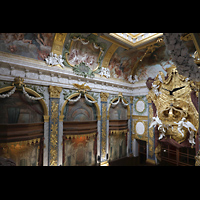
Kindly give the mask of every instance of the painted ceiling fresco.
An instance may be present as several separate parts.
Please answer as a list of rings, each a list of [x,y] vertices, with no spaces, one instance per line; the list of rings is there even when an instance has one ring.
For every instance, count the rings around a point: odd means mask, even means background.
[[[40,60],[44,60],[49,54],[51,52],[51,48],[53,43],[54,35],[56,34],[52,33],[0,33],[0,51],[2,51],[10,53]]]
[[[113,40],[101,34],[83,33],[68,33],[63,44],[63,52],[67,51],[67,54],[63,53],[66,57],[67,61],[69,65],[65,65],[64,69],[69,71],[69,67],[80,64],[82,62],[86,63],[89,68],[97,74],[101,69],[103,60],[107,52],[113,43],[112,42],[116,43],[116,39]],[[54,40],[55,33],[0,33],[0,51],[35,59],[44,61],[49,55],[51,51]],[[133,68],[135,64],[141,56],[145,54],[147,48],[140,48],[139,50],[136,48],[131,48],[125,47],[125,44],[117,43],[119,45],[113,53],[111,57],[107,66],[110,71],[110,78],[116,79],[122,81],[128,82],[128,78],[131,73]],[[154,78],[157,73],[161,70],[166,75],[166,70],[172,63],[171,58],[164,45],[155,50],[150,56],[146,56],[138,65],[133,75],[137,75],[139,81],[145,81],[149,77]],[[190,53],[193,54],[195,50],[194,44],[191,40],[186,43]],[[138,33],[131,33],[133,37],[138,35],[139,38],[140,34]],[[149,38],[152,35],[148,35]]]

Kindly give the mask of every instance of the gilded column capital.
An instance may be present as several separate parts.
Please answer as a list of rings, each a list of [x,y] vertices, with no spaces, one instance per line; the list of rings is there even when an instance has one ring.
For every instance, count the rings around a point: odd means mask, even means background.
[[[100,92],[102,93],[100,93],[101,101],[106,102],[107,102],[108,96],[109,98],[109,93]]]
[[[51,98],[60,98],[60,92],[62,91],[62,87],[52,86],[50,84],[48,91],[49,89],[50,97]]]
[[[134,97],[132,95],[130,98],[130,103],[133,104],[133,101]]]

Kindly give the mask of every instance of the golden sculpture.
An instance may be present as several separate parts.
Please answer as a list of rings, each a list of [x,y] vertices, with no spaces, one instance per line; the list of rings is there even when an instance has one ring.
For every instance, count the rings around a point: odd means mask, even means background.
[[[50,166],[57,166],[58,155],[57,150],[58,152],[57,148],[58,144],[58,108],[59,104],[55,101],[57,100],[53,100],[52,102],[51,109],[51,118],[52,122],[50,128],[51,133],[50,138]]]
[[[156,77],[147,96],[148,100],[152,100],[156,107],[157,111],[157,115],[154,120],[158,122],[160,135],[160,139],[168,135],[178,143],[182,143],[187,138],[187,134],[194,134],[195,138],[196,136],[199,124],[198,123],[198,113],[193,103],[191,98],[191,94],[192,90],[196,90],[197,89],[195,85],[192,81],[185,77],[179,74],[176,68],[177,67],[173,65],[167,69],[168,76],[165,81],[164,73],[160,72]],[[190,139],[194,141],[191,135]],[[194,143],[193,141],[192,148]]]
[[[102,93],[100,93],[101,101],[106,102],[107,102],[108,96],[109,98],[109,93],[100,92]]]
[[[50,97],[53,98],[60,98],[60,94],[62,90],[62,87],[52,86],[50,84],[49,89]]]
[[[78,92],[84,92],[84,94],[87,90],[91,90],[92,89],[88,86],[85,86],[86,83],[80,84],[82,85],[78,84],[74,83],[76,84],[73,84],[73,86],[79,89]]]
[[[14,83],[13,81],[12,86],[16,86],[18,88],[22,88],[23,86],[26,87],[26,85],[24,83],[24,79],[20,77],[15,77],[14,79]]]

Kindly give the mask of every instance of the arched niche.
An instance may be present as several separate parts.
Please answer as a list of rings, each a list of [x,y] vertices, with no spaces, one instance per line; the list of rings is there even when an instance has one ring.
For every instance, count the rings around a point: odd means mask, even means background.
[[[43,165],[44,131],[44,122],[47,122],[49,118],[48,113],[47,105],[43,99],[37,100],[32,100],[28,98],[23,94],[21,89],[16,88],[15,92],[10,97],[4,98],[0,98],[0,105],[1,109],[0,116],[0,157],[2,157],[13,160],[16,165],[35,166],[39,165]],[[31,89],[24,86],[25,91],[31,96],[36,97],[41,97],[38,93]],[[9,86],[0,89],[0,95],[5,94],[12,90],[15,86]]]
[[[130,106],[126,104],[128,104],[128,102],[123,98],[124,97],[119,95],[119,96],[111,100],[111,102],[109,105],[108,111],[109,127],[109,158],[110,162],[127,156],[127,145],[128,127],[128,121],[130,118]],[[119,100],[118,104],[113,106],[112,103],[116,104]]]
[[[83,95],[75,102],[69,100],[75,100],[79,97],[80,93],[75,93],[68,97],[68,98],[64,103],[61,110],[60,121],[63,120],[63,160],[62,164],[65,166],[75,166],[92,165],[96,165],[97,143],[97,121],[100,117],[100,112],[99,107],[97,102],[93,103],[88,102]],[[87,94],[86,93],[86,97],[91,101],[96,101],[93,97]]]

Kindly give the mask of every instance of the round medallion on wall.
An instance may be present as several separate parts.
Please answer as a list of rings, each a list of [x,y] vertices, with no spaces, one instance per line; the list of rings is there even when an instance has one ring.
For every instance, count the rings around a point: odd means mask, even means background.
[[[145,111],[145,102],[142,100],[138,100],[135,105],[135,108],[137,112],[141,113]]]
[[[143,123],[141,122],[137,122],[136,125],[135,130],[136,128],[136,133],[140,135],[142,135],[145,131],[145,127]]]

